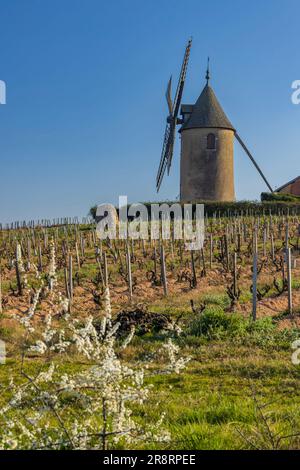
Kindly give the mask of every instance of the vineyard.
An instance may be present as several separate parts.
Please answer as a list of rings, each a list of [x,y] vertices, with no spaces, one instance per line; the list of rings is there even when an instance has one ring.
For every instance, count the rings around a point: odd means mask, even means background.
[[[51,224],[45,221],[1,228],[0,235],[0,339],[5,343],[6,361],[0,367],[0,447],[6,449],[150,448],[159,449],[263,449],[300,448],[299,367],[291,357],[300,336],[300,223],[298,214],[257,215],[241,214],[205,217],[205,244],[200,251],[188,251],[183,240],[98,240],[93,220],[66,220]]]

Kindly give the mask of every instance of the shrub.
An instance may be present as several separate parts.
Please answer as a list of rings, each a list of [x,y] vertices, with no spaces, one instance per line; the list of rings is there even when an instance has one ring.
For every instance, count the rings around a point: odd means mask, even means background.
[[[244,319],[236,314],[228,314],[223,311],[223,309],[217,306],[208,306],[203,313],[193,320],[189,328],[189,333],[196,336],[205,336],[209,338],[214,338],[226,335],[231,335],[236,334],[239,330],[244,329],[246,323]]]
[[[300,203],[300,196],[293,195],[291,194],[279,193],[273,192],[275,193],[268,193],[265,192],[261,193],[261,202],[266,201],[293,202]]]
[[[268,317],[260,319],[255,322],[250,319],[245,318],[238,314],[226,313],[220,306],[209,306],[200,314],[187,326],[187,334],[208,340],[219,340],[234,339],[235,343],[239,342],[249,346],[254,345],[263,348],[284,349],[290,349],[291,342],[299,337],[299,328],[278,330],[275,321]]]

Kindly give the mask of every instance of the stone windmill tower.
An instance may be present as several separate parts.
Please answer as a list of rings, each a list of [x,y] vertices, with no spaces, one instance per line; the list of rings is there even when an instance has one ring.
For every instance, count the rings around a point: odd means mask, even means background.
[[[202,92],[194,105],[188,105],[182,104],[180,108],[191,44],[191,39],[186,48],[185,54],[175,97],[173,103],[171,97],[171,78],[168,85],[166,96],[169,109],[161,159],[157,177],[157,190],[159,190],[166,168],[169,172],[173,155],[173,151],[176,132],[176,125],[180,125],[181,143],[180,186],[180,201],[193,201],[197,200],[208,201],[235,201],[234,178],[234,136],[238,140],[272,193],[273,191],[259,167],[224,112],[210,84],[209,62],[206,75],[206,84]],[[180,109],[181,118],[177,118]]]
[[[214,91],[209,84],[209,70],[207,70],[207,82],[195,105],[181,105],[181,112],[183,124],[180,130],[181,136],[180,194],[180,200],[202,200],[231,201],[235,200],[234,181],[234,163],[233,158],[235,129],[225,114],[215,95]]]

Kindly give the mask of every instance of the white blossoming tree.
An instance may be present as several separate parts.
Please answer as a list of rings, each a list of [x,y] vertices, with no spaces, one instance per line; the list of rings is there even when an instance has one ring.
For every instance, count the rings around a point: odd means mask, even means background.
[[[47,287],[52,308],[44,321],[42,331],[37,335],[34,318],[43,285],[36,291],[26,315],[17,318],[25,329],[25,338],[21,366],[21,380],[11,380],[9,387],[10,400],[0,409],[0,448],[5,449],[19,448],[38,449],[50,448],[85,449],[104,449],[145,440],[169,441],[170,436],[161,426],[164,416],[153,426],[143,425],[133,418],[132,405],[144,403],[150,397],[150,387],[144,386],[144,371],[141,367],[131,368],[121,361],[116,352],[116,334],[120,325],[112,322],[112,318],[109,287],[104,288],[104,312],[100,325],[96,329],[91,316],[82,321],[72,318],[67,312],[55,327],[52,320],[56,306],[61,304],[60,293],[55,301],[56,274],[55,253],[51,246],[50,277],[51,281]],[[70,351],[76,352],[85,358],[85,363],[77,372],[61,371],[61,364],[54,365],[55,356]],[[168,365],[165,371],[179,373],[185,366],[188,360],[178,357],[179,349],[170,339],[165,346],[168,358]],[[36,354],[47,363],[34,375],[26,370],[26,356]],[[134,336],[134,327],[119,348],[125,348]],[[32,334],[35,340],[30,340]]]

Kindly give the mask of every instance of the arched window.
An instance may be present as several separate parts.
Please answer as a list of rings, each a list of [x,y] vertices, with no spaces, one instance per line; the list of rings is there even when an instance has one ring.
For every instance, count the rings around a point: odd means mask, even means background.
[[[211,150],[215,150],[216,148],[216,138],[214,134],[211,133],[207,135],[207,149]]]

